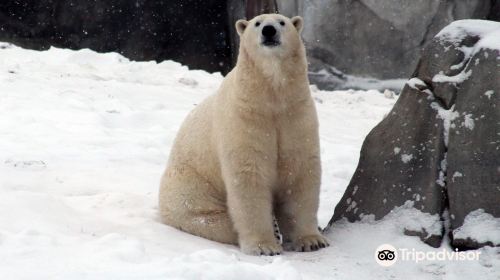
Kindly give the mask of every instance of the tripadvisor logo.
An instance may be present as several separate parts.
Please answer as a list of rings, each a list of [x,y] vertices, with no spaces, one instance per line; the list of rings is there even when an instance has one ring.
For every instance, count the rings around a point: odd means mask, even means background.
[[[382,244],[375,251],[375,261],[380,265],[386,267],[391,266],[399,260],[402,261],[412,261],[416,263],[423,261],[478,261],[481,253],[480,251],[474,251],[458,252],[458,248],[454,251],[450,251],[444,248],[436,251],[419,251],[414,249],[402,248],[397,249],[393,246],[389,244]]]
[[[396,248],[389,244],[383,244],[378,247],[375,252],[375,259],[378,264],[386,267],[391,266],[396,263],[398,257]]]

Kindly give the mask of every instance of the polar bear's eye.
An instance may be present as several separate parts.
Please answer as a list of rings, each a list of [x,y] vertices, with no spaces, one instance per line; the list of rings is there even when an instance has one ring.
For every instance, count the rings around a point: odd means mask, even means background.
[[[285,22],[284,21],[280,21],[280,25],[283,26],[285,25]]]
[[[256,27],[260,26],[260,22],[258,20],[255,24]]]

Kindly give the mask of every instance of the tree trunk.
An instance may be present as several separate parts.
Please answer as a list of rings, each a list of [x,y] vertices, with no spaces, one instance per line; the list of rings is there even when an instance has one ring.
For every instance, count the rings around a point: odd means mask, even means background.
[[[275,0],[247,0],[246,3],[246,18],[249,20],[253,18],[258,15],[268,13],[278,13],[278,8],[277,1]]]

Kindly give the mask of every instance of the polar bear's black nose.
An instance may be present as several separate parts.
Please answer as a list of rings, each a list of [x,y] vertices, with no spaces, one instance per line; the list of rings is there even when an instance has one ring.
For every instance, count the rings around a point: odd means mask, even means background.
[[[269,38],[275,36],[277,32],[275,28],[271,25],[266,25],[268,26],[264,26],[262,30],[262,35],[267,38]]]

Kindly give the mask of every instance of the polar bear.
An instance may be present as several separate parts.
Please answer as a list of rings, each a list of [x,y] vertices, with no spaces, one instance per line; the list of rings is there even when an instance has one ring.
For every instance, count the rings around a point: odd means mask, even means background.
[[[244,253],[258,255],[279,255],[283,249],[274,235],[273,220],[274,214],[283,237],[285,249],[296,251],[312,251],[329,246],[328,241],[318,230],[317,216],[321,175],[318,123],[314,102],[310,94],[304,45],[300,38],[303,22],[301,17],[288,18],[278,14],[263,14],[248,21],[240,20],[235,23],[240,39],[240,48],[236,66],[225,78],[216,94],[209,97],[200,104],[187,116],[176,137],[161,184],[159,196],[159,213],[164,223],[198,236],[225,243],[238,244]]]

